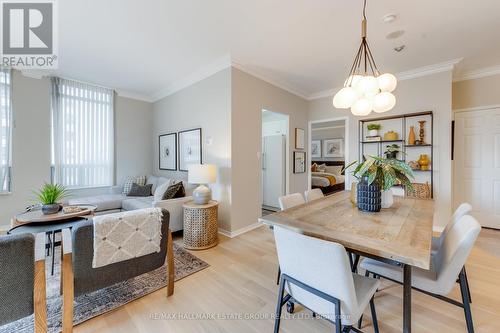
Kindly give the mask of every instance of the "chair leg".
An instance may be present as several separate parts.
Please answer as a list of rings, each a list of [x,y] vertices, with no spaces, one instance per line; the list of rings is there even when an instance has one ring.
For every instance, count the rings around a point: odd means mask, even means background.
[[[281,316],[283,302],[284,288],[284,279],[280,277],[279,288],[278,297],[276,309],[276,313],[274,329],[274,333],[278,333],[279,331]]]
[[[466,270],[464,265],[463,270],[464,274],[468,292],[469,302],[472,303],[471,292],[470,293],[470,288],[467,275]]]
[[[460,287],[462,298],[462,302],[463,304],[468,333],[474,333],[474,329],[471,309],[470,305],[469,292],[465,273],[465,269],[463,268],[459,275]]]
[[[363,314],[362,314],[358,321],[358,329],[361,329],[362,326]]]
[[[54,274],[55,258],[55,231],[53,231],[52,234],[51,252],[52,256],[51,265],[51,276],[55,275]]]
[[[175,269],[174,264],[173,243],[172,234],[170,229],[168,230],[167,243],[167,269],[168,273],[167,288],[167,297],[171,297],[174,293],[174,289]]]
[[[378,321],[375,306],[374,301],[374,297],[373,295],[370,301],[370,307],[372,319],[374,330],[375,333],[379,333]]]
[[[281,272],[280,267],[278,264],[278,269],[277,280],[276,284],[279,285],[280,281]]]
[[[349,326],[345,326],[343,330],[342,329],[342,333],[349,333],[351,331],[351,327]]]

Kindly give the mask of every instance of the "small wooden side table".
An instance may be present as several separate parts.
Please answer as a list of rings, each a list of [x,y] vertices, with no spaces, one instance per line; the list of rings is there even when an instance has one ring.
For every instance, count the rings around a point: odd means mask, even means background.
[[[218,244],[218,202],[213,200],[204,205],[200,205],[196,204],[192,201],[186,202],[183,206],[184,210],[183,223],[184,228],[183,235],[183,239],[184,247],[191,250],[200,250],[210,248]]]

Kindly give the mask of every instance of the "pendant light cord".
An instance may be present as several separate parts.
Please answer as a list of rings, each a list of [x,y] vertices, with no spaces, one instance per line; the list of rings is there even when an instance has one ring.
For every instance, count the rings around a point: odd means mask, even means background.
[[[366,21],[366,13],[365,15],[366,9],[366,0],[364,0],[363,13],[363,17]]]

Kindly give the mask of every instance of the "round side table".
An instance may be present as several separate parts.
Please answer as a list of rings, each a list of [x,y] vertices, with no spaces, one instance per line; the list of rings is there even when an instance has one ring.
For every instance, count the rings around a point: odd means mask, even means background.
[[[184,225],[183,238],[184,247],[191,250],[200,250],[210,248],[218,244],[218,202],[213,200],[204,205],[198,205],[191,201],[188,202],[183,205],[184,210],[183,227]]]

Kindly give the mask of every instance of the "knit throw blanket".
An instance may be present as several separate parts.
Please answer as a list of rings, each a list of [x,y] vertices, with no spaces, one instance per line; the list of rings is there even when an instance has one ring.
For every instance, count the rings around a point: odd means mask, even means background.
[[[94,250],[92,267],[96,268],[157,252],[160,252],[161,238],[161,229],[162,213],[160,208],[148,208],[143,209],[98,216],[93,218],[94,235],[93,242]]]

